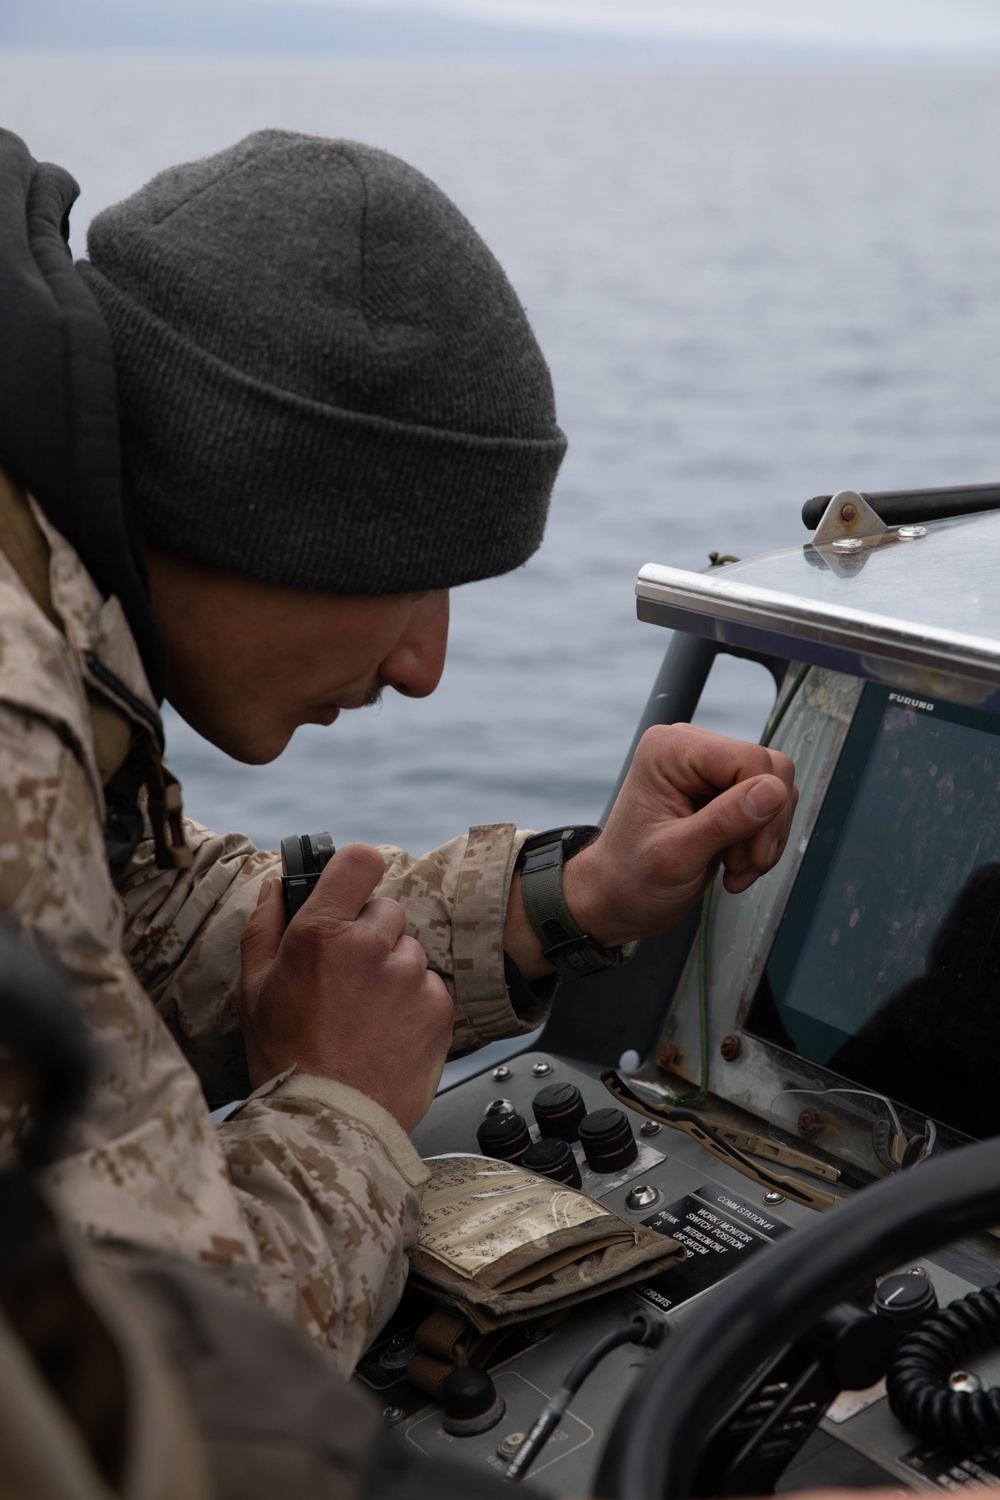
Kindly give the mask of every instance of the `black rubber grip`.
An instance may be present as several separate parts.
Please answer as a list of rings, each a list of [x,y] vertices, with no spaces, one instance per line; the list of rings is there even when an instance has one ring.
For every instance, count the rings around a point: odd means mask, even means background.
[[[1000,508],[1000,483],[879,492],[859,492],[885,523],[895,525],[928,521]],[[808,529],[815,530],[832,495],[819,495],[805,502],[802,509],[803,522]]]

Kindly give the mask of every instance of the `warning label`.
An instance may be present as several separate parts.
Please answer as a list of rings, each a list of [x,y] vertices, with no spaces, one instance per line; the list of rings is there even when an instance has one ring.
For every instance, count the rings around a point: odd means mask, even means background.
[[[674,1237],[688,1252],[686,1260],[649,1282],[635,1285],[631,1290],[662,1311],[675,1307],[720,1281],[742,1265],[748,1256],[763,1248],[790,1227],[758,1209],[747,1201],[713,1184],[705,1184],[689,1195],[658,1211],[642,1222],[657,1232]]]

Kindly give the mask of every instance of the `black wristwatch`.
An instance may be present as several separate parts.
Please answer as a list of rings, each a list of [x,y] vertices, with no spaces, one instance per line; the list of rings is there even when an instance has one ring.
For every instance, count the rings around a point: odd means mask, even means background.
[[[521,893],[528,919],[541,944],[544,957],[562,975],[583,977],[621,965],[633,956],[638,946],[637,941],[607,949],[584,931],[572,917],[564,899],[562,870],[566,861],[594,841],[602,830],[593,825],[577,825],[546,831],[529,837],[521,847],[516,867],[521,877]]]

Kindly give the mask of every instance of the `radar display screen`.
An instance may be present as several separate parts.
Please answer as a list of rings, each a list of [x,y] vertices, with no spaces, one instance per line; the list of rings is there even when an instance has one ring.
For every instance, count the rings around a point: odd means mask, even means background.
[[[865,688],[746,1022],[746,1031],[976,1138],[1000,1133],[1000,720],[990,714],[869,684]]]

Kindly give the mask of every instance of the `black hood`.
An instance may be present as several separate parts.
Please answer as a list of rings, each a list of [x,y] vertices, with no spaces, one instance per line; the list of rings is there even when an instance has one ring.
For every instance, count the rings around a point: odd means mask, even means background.
[[[112,347],[108,331],[91,293],[74,267],[68,244],[69,211],[80,190],[64,168],[34,160],[19,137],[0,128],[0,465],[38,501],[48,519],[71,543],[104,596],[116,595],[122,604],[158,703],[166,686],[166,655],[150,606],[144,544],[130,507],[125,503]]]

